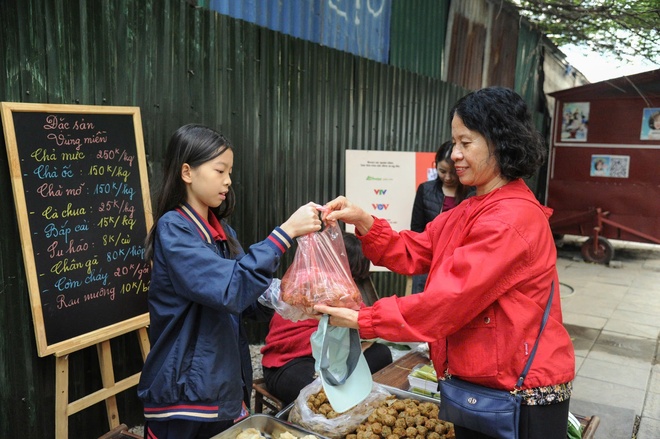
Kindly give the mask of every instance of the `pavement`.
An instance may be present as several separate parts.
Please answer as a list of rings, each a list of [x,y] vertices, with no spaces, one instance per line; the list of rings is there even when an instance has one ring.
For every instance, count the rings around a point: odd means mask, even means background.
[[[647,244],[610,240],[615,250],[613,260],[607,265],[584,262],[580,253],[580,246],[586,237],[566,236],[558,250],[558,268],[564,323],[573,339],[576,357],[576,375],[571,403],[571,412],[584,416],[598,416],[601,422],[594,436],[598,439],[660,439],[660,245]]]

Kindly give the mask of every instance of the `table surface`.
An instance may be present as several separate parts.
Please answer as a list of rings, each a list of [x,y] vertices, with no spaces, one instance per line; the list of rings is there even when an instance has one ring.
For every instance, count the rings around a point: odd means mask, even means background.
[[[418,350],[413,350],[382,369],[373,374],[373,380],[379,383],[404,390],[409,390],[409,385],[408,376],[414,367],[420,364],[429,364],[430,362],[429,358]]]
[[[419,364],[429,364],[430,360],[426,355],[417,350],[413,350],[379,371],[373,374],[373,380],[378,383],[387,385],[404,390],[409,390],[408,374],[412,371],[413,368]],[[586,417],[578,414],[574,414],[580,422],[583,429],[582,439],[592,439],[600,422],[599,416],[592,416]]]

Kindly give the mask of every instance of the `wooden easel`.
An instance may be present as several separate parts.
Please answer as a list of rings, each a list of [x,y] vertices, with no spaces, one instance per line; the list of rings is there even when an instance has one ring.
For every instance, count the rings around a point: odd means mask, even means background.
[[[55,433],[57,439],[68,439],[68,416],[105,400],[110,429],[119,425],[118,413],[115,395],[138,384],[140,372],[116,383],[114,375],[110,342],[115,337],[137,330],[143,362],[150,348],[146,329],[150,323],[145,295],[149,285],[149,268],[143,259],[140,246],[153,224],[140,112],[140,107],[100,106],[10,102],[0,102],[0,112],[6,145],[33,319],[38,355],[42,357],[54,354],[56,359]],[[69,402],[69,354],[95,345],[97,349],[103,388],[74,402]],[[50,168],[49,178],[66,179],[67,183],[37,198],[43,184],[42,161],[47,161]],[[78,318],[102,312],[107,318],[96,320]],[[112,257],[104,261],[97,253],[104,248]],[[74,209],[76,219],[62,216],[69,209]],[[42,298],[46,298],[48,310],[44,313]],[[99,202],[101,208],[83,207]],[[99,300],[109,294],[111,299]],[[44,219],[50,222],[44,229]],[[86,144],[85,153],[79,149]]]
[[[75,401],[69,402],[69,365],[68,358],[69,354],[78,350],[73,348],[55,353],[56,359],[55,434],[56,439],[68,439],[68,417],[105,399],[107,416],[110,429],[117,427],[120,423],[115,395],[138,384],[140,372],[137,373],[118,382],[115,382],[110,343],[109,339],[96,344],[102,380],[103,388]],[[137,329],[138,340],[143,361],[145,360],[150,349],[149,340],[146,327]]]

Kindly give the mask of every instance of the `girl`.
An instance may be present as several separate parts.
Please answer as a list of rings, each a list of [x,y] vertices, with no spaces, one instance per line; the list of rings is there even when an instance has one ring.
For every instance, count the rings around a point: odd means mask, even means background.
[[[411,230],[417,232],[423,232],[427,224],[441,213],[451,209],[470,196],[474,195],[474,189],[461,183],[456,174],[453,161],[451,157],[452,149],[452,141],[447,141],[442,144],[436,153],[434,162],[438,175],[435,180],[427,181],[419,185],[414,202],[411,219]],[[427,278],[426,274],[413,276],[412,290],[413,294],[423,291]]]
[[[155,223],[146,240],[145,256],[153,265],[149,291],[150,335],[151,350],[145,362],[138,388],[138,395],[144,404],[145,438],[162,439],[208,438],[230,427],[236,419],[246,416],[252,384],[252,371],[247,339],[244,332],[240,314],[256,305],[256,300],[268,287],[284,252],[290,247],[295,237],[320,230],[321,224],[314,203],[301,206],[284,224],[275,228],[265,241],[252,245],[246,254],[237,241],[236,232],[225,222],[234,209],[235,198],[231,185],[234,152],[228,140],[210,128],[193,124],[180,127],[172,136],[165,156],[164,181],[156,202]]]

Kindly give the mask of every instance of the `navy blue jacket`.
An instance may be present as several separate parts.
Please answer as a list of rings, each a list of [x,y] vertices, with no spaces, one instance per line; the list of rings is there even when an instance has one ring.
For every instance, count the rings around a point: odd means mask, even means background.
[[[293,241],[282,229],[276,228],[267,239],[250,247],[247,253],[242,252],[234,259],[228,259],[221,243],[213,241],[211,231],[189,206],[183,206],[183,212],[174,210],[166,213],[158,220],[154,244],[152,276],[149,291],[150,335],[151,349],[145,362],[138,386],[138,396],[143,402],[147,421],[178,419],[201,421],[213,421],[237,419],[247,414],[244,405],[244,388],[251,390],[252,371],[247,340],[242,332],[241,314],[256,303],[257,298],[267,289],[286,249],[291,247]],[[228,233],[235,237],[235,231],[227,226]]]

